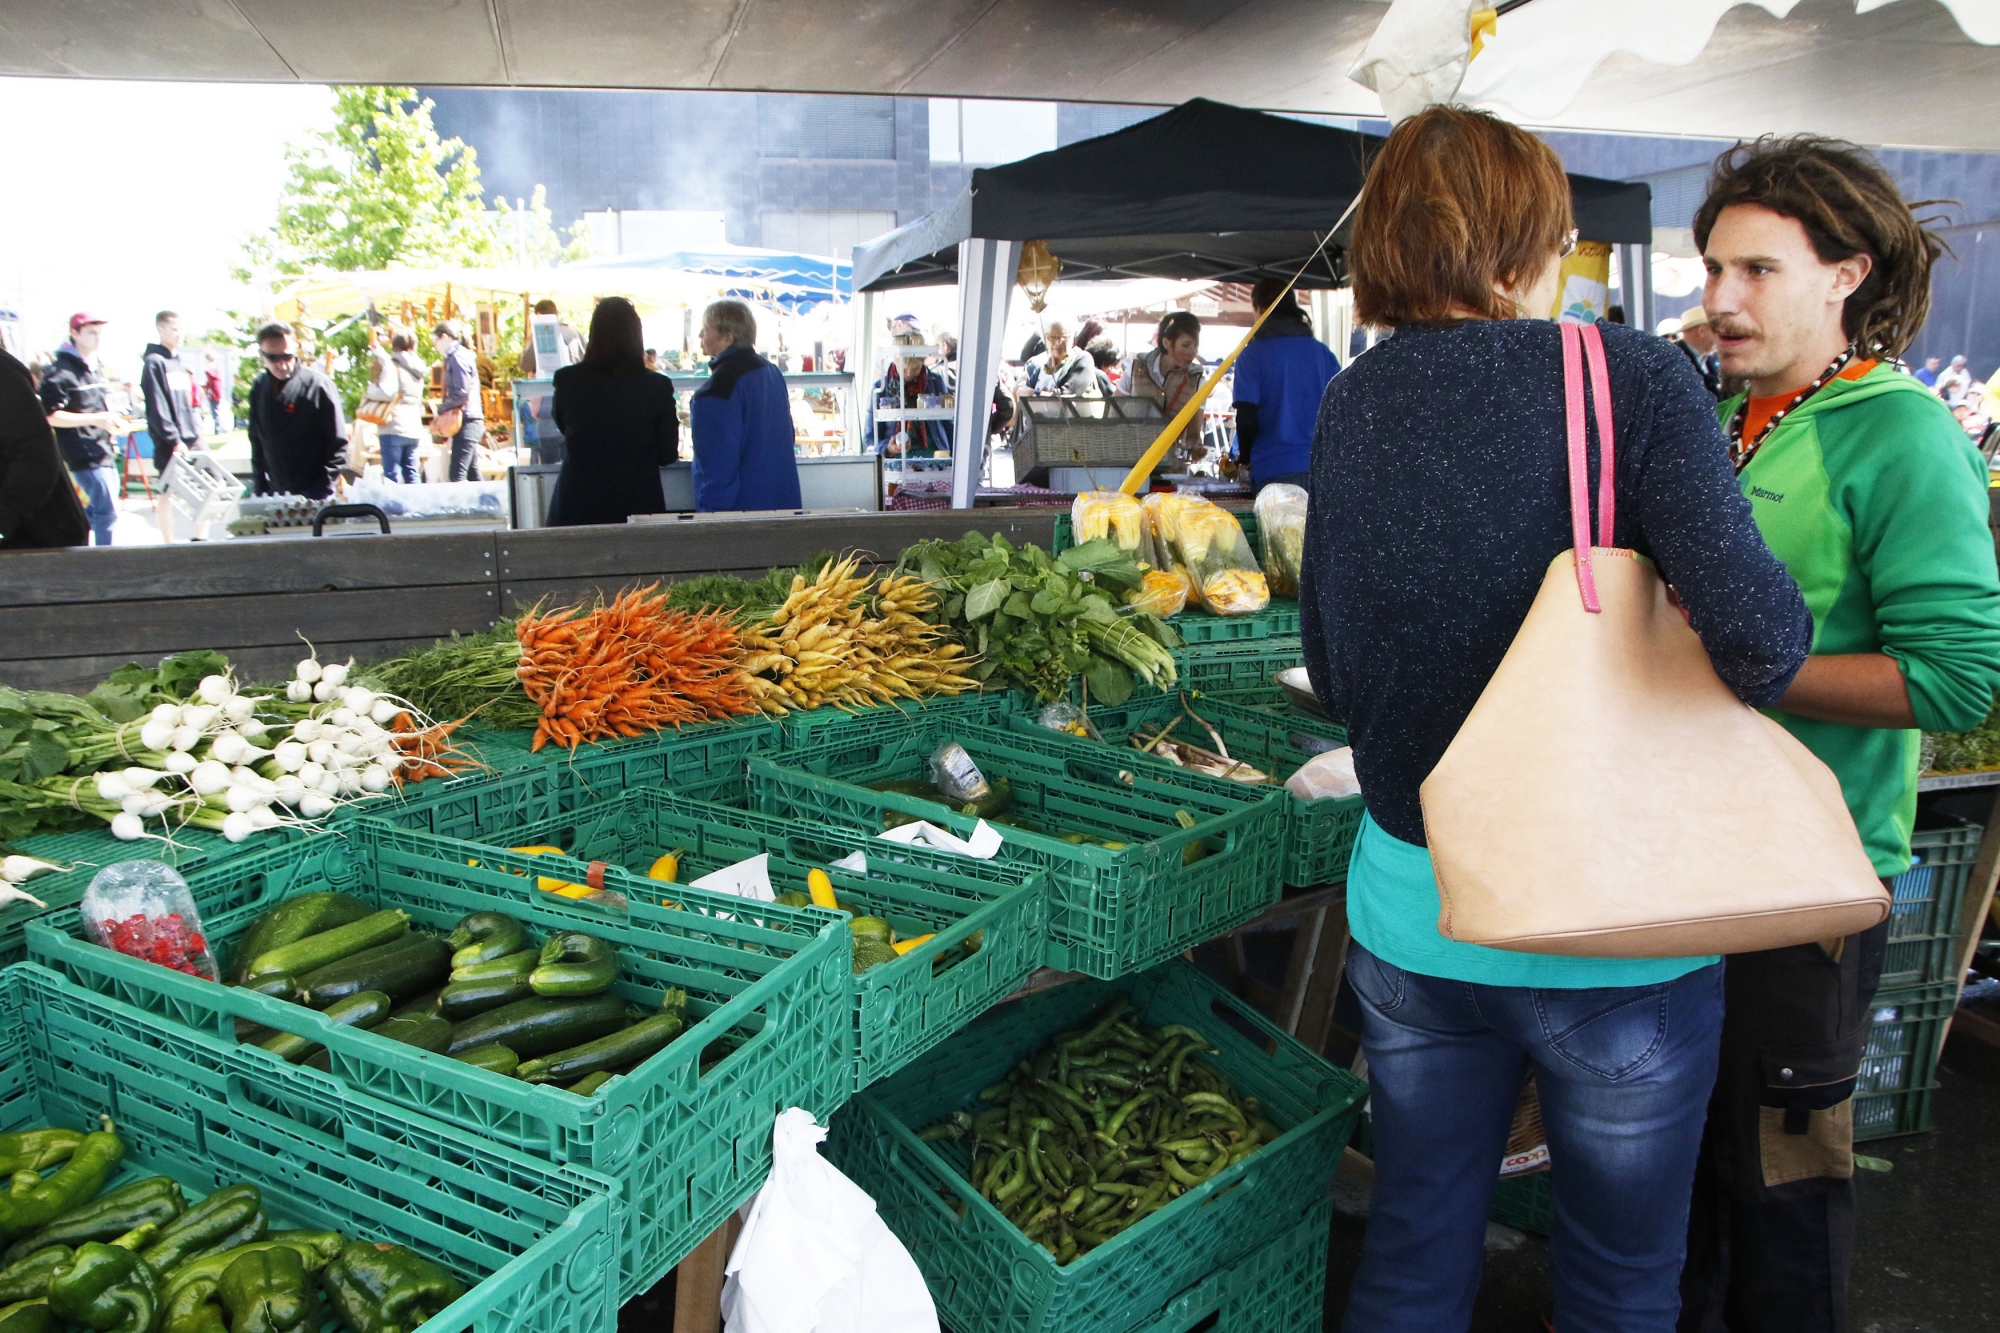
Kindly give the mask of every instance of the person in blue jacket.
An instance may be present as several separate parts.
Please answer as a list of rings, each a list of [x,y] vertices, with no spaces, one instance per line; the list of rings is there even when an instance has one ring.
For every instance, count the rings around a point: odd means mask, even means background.
[[[1254,489],[1279,482],[1308,486],[1311,448],[1322,396],[1341,365],[1331,350],[1314,336],[1308,317],[1282,279],[1266,278],[1253,287],[1252,304],[1259,313],[1279,302],[1235,364],[1233,401],[1236,414],[1239,468],[1247,468]]]
[[[691,398],[692,462],[698,512],[794,509],[802,506],[789,395],[782,373],[754,351],[756,328],[753,312],[741,301],[725,300],[711,303],[704,312],[699,338],[703,353],[711,359],[710,378]]]

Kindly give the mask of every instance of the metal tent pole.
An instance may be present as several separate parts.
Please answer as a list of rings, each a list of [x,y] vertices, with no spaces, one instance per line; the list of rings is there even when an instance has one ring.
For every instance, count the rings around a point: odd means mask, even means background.
[[[1022,250],[1022,242],[971,238],[959,244],[959,373],[953,441],[952,508],[972,509],[982,471],[992,397],[998,381],[1009,302]]]

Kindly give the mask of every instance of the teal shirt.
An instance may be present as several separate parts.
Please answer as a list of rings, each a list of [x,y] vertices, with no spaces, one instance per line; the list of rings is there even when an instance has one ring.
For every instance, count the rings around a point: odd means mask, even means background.
[[[1668,982],[1719,960],[1715,956],[1666,959],[1604,959],[1527,953],[1456,942],[1439,935],[1440,897],[1427,849],[1396,839],[1365,815],[1350,862],[1347,906],[1352,936],[1370,952],[1398,968],[1428,976],[1487,985],[1550,989],[1572,989],[1646,986]]]

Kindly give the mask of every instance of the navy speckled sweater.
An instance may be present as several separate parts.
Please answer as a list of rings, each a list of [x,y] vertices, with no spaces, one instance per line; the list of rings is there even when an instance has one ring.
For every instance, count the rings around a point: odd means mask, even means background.
[[[1409,844],[1426,844],[1418,791],[1474,705],[1523,622],[1552,558],[1571,546],[1559,333],[1550,321],[1471,321],[1441,329],[1408,328],[1371,349],[1331,382],[1322,403],[1314,443],[1301,598],[1304,657],[1317,695],[1333,715],[1346,721],[1368,810],[1384,831]],[[1752,706],[1769,705],[1785,691],[1808,653],[1813,625],[1796,584],[1768,549],[1736,484],[1711,397],[1685,357],[1670,343],[1621,326],[1603,326],[1616,432],[1616,544],[1648,554],[1678,593],[1723,682]],[[1591,495],[1596,493],[1598,458],[1593,429]]]

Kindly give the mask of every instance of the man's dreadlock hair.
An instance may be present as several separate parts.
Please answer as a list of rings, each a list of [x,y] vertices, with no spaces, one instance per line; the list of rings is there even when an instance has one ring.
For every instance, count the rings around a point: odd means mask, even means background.
[[[1693,231],[1698,247],[1704,250],[1720,212],[1733,205],[1757,205],[1800,222],[1821,262],[1832,264],[1865,252],[1873,261],[1869,275],[1846,301],[1843,320],[1847,336],[1866,356],[1898,357],[1922,328],[1930,305],[1930,270],[1945,246],[1925,225],[1941,219],[1917,217],[1913,210],[1954,202],[1943,199],[1906,203],[1893,180],[1870,154],[1850,142],[1802,134],[1788,139],[1768,136],[1732,147],[1717,159],[1709,180],[1707,197],[1695,217]]]

